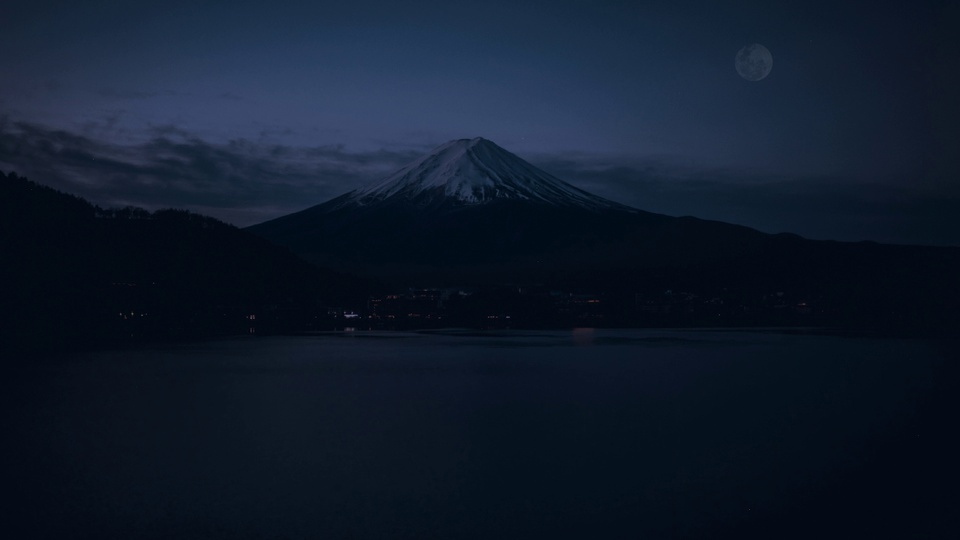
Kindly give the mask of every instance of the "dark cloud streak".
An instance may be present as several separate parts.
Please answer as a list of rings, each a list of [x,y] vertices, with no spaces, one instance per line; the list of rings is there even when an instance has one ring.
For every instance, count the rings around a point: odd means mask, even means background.
[[[641,209],[675,216],[688,215],[750,226],[769,233],[790,232],[811,238],[850,241],[869,240],[888,243],[940,245],[960,245],[960,187],[900,182],[883,182],[867,179],[836,176],[811,176],[767,175],[751,172],[681,166],[667,159],[650,161],[639,165],[593,165],[585,155],[584,161],[541,156],[535,163],[551,173],[584,189]]]
[[[299,147],[261,144],[238,138],[225,144],[211,143],[169,124],[152,128],[147,141],[138,144],[122,145],[31,123],[0,121],[0,166],[67,192],[75,193],[103,206],[134,205],[150,209],[173,207],[195,209],[242,226],[297,210],[343,193],[380,176],[414,158],[418,154],[382,150],[364,153],[352,153],[339,146]]]
[[[181,96],[186,95],[171,90],[165,91],[154,91],[124,90],[113,88],[101,88],[96,94],[106,98],[126,100],[129,99],[148,99],[158,97],[166,97]]]

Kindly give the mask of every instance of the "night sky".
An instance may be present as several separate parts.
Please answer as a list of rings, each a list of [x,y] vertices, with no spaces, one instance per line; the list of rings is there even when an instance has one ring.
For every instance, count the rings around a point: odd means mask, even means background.
[[[448,139],[485,137],[561,178],[594,193],[649,211],[737,222],[768,232],[790,231],[813,238],[960,245],[960,65],[960,3],[945,1],[881,2],[794,1],[532,2],[244,1],[166,1],[162,2],[3,0],[0,17],[0,168],[84,197],[101,206],[183,207],[244,226],[308,207],[380,178]],[[738,50],[755,42],[771,51],[774,65],[768,77],[754,82],[740,78],[733,63]]]

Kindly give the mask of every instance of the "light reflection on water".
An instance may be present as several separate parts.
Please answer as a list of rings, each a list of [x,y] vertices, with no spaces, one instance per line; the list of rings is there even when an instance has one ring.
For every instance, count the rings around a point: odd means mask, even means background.
[[[575,329],[571,331],[340,332],[300,338],[245,338],[132,351],[101,352],[17,371],[5,386],[9,487],[21,495],[11,509],[11,528],[28,536],[368,538],[586,536],[674,537],[754,532],[789,538],[782,521],[789,520],[798,538],[820,529],[828,519],[862,533],[868,514],[887,532],[917,521],[891,493],[930,489],[921,474],[954,448],[936,439],[929,403],[949,398],[939,391],[948,372],[938,348],[926,341],[868,340],[753,333]],[[910,477],[895,472],[903,458],[921,456]],[[886,492],[870,482],[881,475]]]

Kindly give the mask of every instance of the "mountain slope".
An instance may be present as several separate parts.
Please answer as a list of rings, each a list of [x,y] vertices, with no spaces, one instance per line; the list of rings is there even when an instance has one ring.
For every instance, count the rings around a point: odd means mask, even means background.
[[[314,207],[251,227],[253,232],[286,246],[310,260],[346,270],[390,278],[420,274],[425,279],[456,281],[471,273],[474,281],[513,279],[545,279],[545,272],[554,274],[606,264],[670,259],[673,263],[707,255],[729,257],[767,236],[749,228],[688,218],[674,218],[638,210],[583,191],[540,170],[489,141],[477,137],[448,142],[376,184],[346,194]]]

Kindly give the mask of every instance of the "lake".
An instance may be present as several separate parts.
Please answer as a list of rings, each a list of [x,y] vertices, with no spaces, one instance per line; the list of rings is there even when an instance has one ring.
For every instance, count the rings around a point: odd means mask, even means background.
[[[762,332],[576,329],[538,332],[343,332],[301,337],[254,337],[81,354],[9,369],[3,385],[5,473],[4,537],[12,538],[444,538],[944,537],[958,529],[957,386],[956,344],[947,341],[851,338]]]

